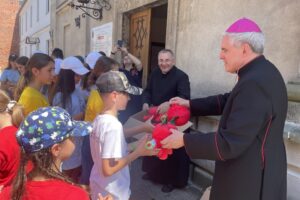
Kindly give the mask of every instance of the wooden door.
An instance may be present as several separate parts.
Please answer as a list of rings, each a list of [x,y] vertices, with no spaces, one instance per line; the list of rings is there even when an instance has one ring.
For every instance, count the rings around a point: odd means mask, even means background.
[[[141,60],[143,67],[143,79],[142,83],[143,87],[145,87],[147,83],[148,72],[149,64],[149,49],[150,33],[151,11],[151,9],[147,9],[133,14],[132,15],[130,19],[130,52],[134,55]]]

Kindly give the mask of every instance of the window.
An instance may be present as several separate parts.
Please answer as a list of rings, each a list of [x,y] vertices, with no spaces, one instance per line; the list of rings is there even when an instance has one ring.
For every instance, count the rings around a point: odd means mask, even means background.
[[[30,27],[32,27],[32,5],[30,8]]]
[[[46,0],[46,14],[50,13],[49,12],[49,9],[50,5],[49,4],[49,0]]]
[[[38,23],[39,19],[39,0],[36,0],[37,12],[37,20],[36,20]]]

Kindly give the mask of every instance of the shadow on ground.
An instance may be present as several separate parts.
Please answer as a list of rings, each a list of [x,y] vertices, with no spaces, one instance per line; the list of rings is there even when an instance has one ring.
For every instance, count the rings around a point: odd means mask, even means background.
[[[143,171],[142,173],[141,167],[142,163],[142,159],[137,159],[137,160],[133,162],[130,166],[131,182],[131,200],[199,200],[201,196],[201,194],[200,190],[190,184],[185,188],[183,189],[176,189],[169,193],[165,193],[161,192],[161,189],[162,185],[152,183],[151,181],[147,181],[142,179]]]

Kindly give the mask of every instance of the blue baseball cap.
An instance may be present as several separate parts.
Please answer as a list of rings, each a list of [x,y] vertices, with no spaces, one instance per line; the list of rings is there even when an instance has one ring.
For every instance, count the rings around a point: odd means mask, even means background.
[[[59,107],[44,107],[30,113],[23,122],[19,128],[16,135],[18,142],[22,146],[26,153],[36,152],[49,147],[57,143],[59,143],[71,136],[84,136],[90,134],[92,131],[92,125],[87,122],[77,121],[73,121],[69,113],[65,110]]]

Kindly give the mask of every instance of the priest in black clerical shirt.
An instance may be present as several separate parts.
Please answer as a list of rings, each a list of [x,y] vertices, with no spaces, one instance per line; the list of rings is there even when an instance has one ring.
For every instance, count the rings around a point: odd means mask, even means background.
[[[155,68],[151,74],[148,84],[143,93],[143,109],[147,109],[151,106],[159,106],[159,110],[162,110],[167,107],[171,98],[178,96],[186,99],[190,99],[190,83],[187,74],[175,66],[175,58],[173,52],[167,48],[159,52],[158,57],[158,61],[159,67]],[[171,192],[174,187],[182,188],[186,186],[189,172],[189,159],[184,148],[180,148],[172,152],[174,153],[165,160],[160,160],[155,157],[145,157],[143,160],[143,170],[147,173],[142,177],[145,179],[149,179],[158,183],[163,184],[162,191],[165,192]]]

